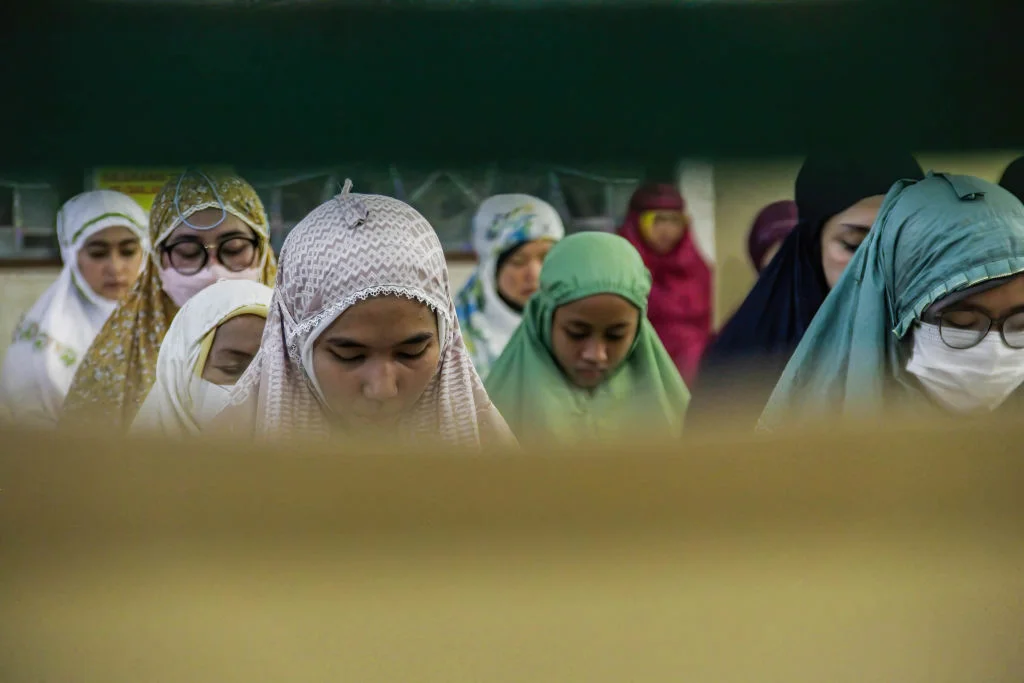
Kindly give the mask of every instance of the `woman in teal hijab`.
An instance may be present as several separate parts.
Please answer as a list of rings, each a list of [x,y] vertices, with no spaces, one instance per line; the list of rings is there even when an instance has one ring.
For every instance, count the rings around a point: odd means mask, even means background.
[[[922,181],[900,181],[888,193],[871,232],[824,303],[787,366],[762,415],[759,427],[767,430],[831,416],[864,418],[934,412],[960,414],[988,413],[1004,404],[1024,383],[1024,231],[1024,205],[1005,189],[973,177],[931,173]]]
[[[628,432],[677,437],[680,433],[690,394],[645,314],[652,279],[636,249],[621,236],[586,231],[567,237],[551,249],[541,270],[539,291],[532,296],[524,311],[523,320],[491,370],[485,385],[489,395],[520,441],[573,443],[590,439],[622,437]]]

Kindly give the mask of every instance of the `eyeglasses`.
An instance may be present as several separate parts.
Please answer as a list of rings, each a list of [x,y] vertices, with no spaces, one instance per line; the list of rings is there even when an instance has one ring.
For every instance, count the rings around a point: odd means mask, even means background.
[[[980,343],[993,328],[997,328],[1004,343],[1013,349],[1024,349],[1024,310],[1017,310],[1000,318],[992,318],[984,313],[976,310],[964,309],[940,313],[937,320],[941,339],[948,347],[959,350],[968,349]]]
[[[162,250],[168,257],[171,267],[181,275],[193,275],[204,269],[209,260],[209,252],[213,249],[217,261],[231,272],[238,272],[246,270],[253,266],[259,252],[259,240],[254,238],[235,236],[226,239],[214,245],[207,245],[195,239],[187,239],[163,246]]]

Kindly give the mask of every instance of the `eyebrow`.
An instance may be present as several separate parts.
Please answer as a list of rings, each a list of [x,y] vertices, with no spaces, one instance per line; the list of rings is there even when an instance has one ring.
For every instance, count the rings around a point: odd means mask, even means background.
[[[337,348],[366,348],[368,346],[356,340],[344,337],[334,337],[329,339],[325,342]],[[432,339],[435,335],[430,332],[423,332],[412,336],[394,345],[397,346],[404,346],[424,343]]]
[[[854,223],[843,223],[842,226],[843,227],[855,230],[861,232],[866,233],[870,231],[871,225],[867,225]]]
[[[256,354],[253,352],[245,351],[237,349],[227,348],[221,348],[216,351],[214,355],[219,356],[227,356],[233,358],[238,358],[242,359],[247,358],[251,358]]]
[[[187,233],[178,236],[173,240],[168,240],[168,244],[176,244],[182,242],[193,242],[205,244],[205,240],[203,235],[192,233]],[[233,230],[216,236],[217,243],[240,237],[248,238],[255,233],[247,233],[241,230]]]

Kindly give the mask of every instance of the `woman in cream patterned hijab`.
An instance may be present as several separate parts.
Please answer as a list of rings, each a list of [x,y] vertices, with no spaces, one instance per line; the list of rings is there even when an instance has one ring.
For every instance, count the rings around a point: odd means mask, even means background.
[[[76,428],[98,427],[126,432],[153,383],[160,345],[175,314],[190,296],[220,278],[245,279],[271,284],[277,268],[269,242],[267,214],[255,190],[243,179],[226,171],[188,171],[166,183],[154,201],[148,226],[153,253],[131,291],[103,327],[77,371],[66,400],[60,426]],[[250,239],[255,253],[249,266],[234,273],[226,267],[232,239]],[[180,249],[188,258],[176,262],[187,266],[193,261],[200,267],[192,274],[187,267],[176,269],[168,248]],[[184,252],[191,249],[196,256]]]
[[[234,389],[232,404],[217,422],[232,430],[240,429],[259,435],[329,435],[426,438],[471,448],[515,443],[506,424],[491,403],[466,351],[452,300],[448,271],[442,247],[431,225],[414,208],[387,196],[350,194],[348,181],[341,194],[318,207],[293,229],[282,248],[279,274],[259,354]]]

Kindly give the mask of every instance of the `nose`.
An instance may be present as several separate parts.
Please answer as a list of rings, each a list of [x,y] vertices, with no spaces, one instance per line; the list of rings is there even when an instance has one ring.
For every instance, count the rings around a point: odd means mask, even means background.
[[[528,266],[525,274],[525,278],[528,285],[533,286],[539,281],[540,274],[542,267],[542,262],[539,260],[532,260]]]
[[[602,365],[606,363],[608,359],[607,346],[602,340],[591,340],[584,345],[582,350],[581,357],[587,361],[598,365]]]
[[[363,394],[368,399],[376,401],[385,401],[398,396],[397,373],[393,363],[386,361],[372,364],[367,369],[367,373],[364,377]]]

